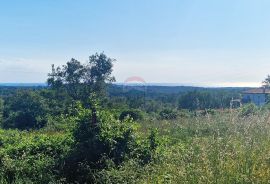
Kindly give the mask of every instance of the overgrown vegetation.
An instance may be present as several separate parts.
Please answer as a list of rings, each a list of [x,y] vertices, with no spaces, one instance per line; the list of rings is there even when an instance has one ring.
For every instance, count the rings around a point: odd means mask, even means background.
[[[89,56],[89,62],[82,64],[74,59],[61,67],[53,66],[48,78],[49,87],[31,88],[0,88],[0,121],[1,125],[0,134],[0,183],[114,183],[244,183],[270,183],[270,120],[269,103],[260,109],[253,104],[246,104],[238,109],[229,109],[231,98],[241,98],[238,89],[200,89],[188,88],[188,90],[175,92],[175,88],[162,88],[161,92],[153,91],[156,87],[149,89],[148,93],[131,89],[125,92],[119,91],[119,86],[110,86],[110,91],[106,88],[114,78],[111,74],[114,60],[108,57],[103,53]]]

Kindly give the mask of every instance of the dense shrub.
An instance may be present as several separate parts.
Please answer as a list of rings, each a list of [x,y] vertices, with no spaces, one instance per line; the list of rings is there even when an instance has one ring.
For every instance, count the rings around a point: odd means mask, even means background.
[[[98,177],[96,181],[100,183],[172,183],[237,183],[241,184],[250,183],[268,183],[270,175],[269,158],[270,127],[269,120],[269,112],[262,113],[260,112],[246,119],[238,116],[238,111],[234,110],[229,112],[223,112],[215,116],[208,117],[204,116],[196,117],[190,117],[182,121],[182,119],[177,122],[158,121],[151,125],[168,130],[162,132],[169,137],[169,144],[161,146],[162,152],[161,158],[143,167],[139,164],[137,160],[131,159],[125,162],[119,167],[110,167],[98,172]]]
[[[192,113],[190,111],[183,109],[181,109],[180,111],[179,109],[178,116],[182,118],[186,118],[190,117]]]
[[[119,118],[121,121],[128,117],[132,118],[134,121],[141,120],[143,119],[143,115],[142,111],[141,111],[137,109],[132,109],[128,110],[124,110],[120,115]]]
[[[73,141],[71,137],[67,134],[58,133],[48,134],[35,133],[25,132],[21,132],[14,130],[0,130],[0,180],[3,184],[4,182],[11,183],[56,183],[59,179],[57,169],[58,171],[60,166],[59,164],[60,162],[70,150]]]
[[[240,114],[242,117],[247,116],[253,115],[257,113],[258,112],[258,108],[255,104],[251,103],[249,104],[247,104],[243,106],[240,110]]]
[[[208,115],[215,115],[217,112],[213,109],[207,109],[200,111],[201,115],[205,116]]]
[[[96,124],[93,124],[93,112],[88,109],[79,108],[77,119],[77,125],[73,132],[73,134],[76,146],[65,160],[62,174],[69,182],[73,183],[77,182],[82,183],[91,183],[94,178],[94,171],[98,171],[107,167],[108,161],[115,165],[119,165],[126,160],[132,158],[138,158],[142,164],[150,162],[152,158],[151,156],[157,146],[156,135],[155,133],[150,134],[149,139],[145,139],[137,134],[137,125],[131,118],[127,118],[122,121],[116,119],[110,112],[97,110],[96,114],[97,114]]]
[[[177,113],[178,112],[172,109],[165,109],[163,110],[159,113],[159,115],[161,119],[176,119],[178,115]]]
[[[34,92],[29,90],[19,90],[21,91],[17,91],[15,95],[11,96],[5,100],[4,118],[3,127],[6,128],[30,129],[34,129],[43,127],[46,123],[46,117],[47,111],[48,109],[44,99],[37,93]]]
[[[270,105],[269,101],[263,106],[262,106],[261,110],[264,111],[270,111]]]

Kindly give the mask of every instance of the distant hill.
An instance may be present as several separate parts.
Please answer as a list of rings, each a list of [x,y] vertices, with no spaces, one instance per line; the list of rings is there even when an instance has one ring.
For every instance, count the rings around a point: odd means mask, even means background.
[[[162,86],[154,85],[141,85],[137,84],[133,85],[115,84],[109,86],[109,93],[113,95],[120,94],[129,93],[140,92],[144,91],[148,93],[149,94],[153,93],[172,94],[183,93],[191,91],[217,91],[221,90],[230,91],[240,92],[247,89],[251,89],[247,87],[219,87],[215,88],[211,87],[206,87],[186,86],[169,86],[171,85],[166,86],[163,84]]]
[[[172,94],[182,93],[190,91],[207,91],[212,90],[210,91],[220,90],[233,91],[240,92],[244,90],[251,89],[247,87],[216,87],[218,88],[210,87],[206,87],[186,86],[173,86],[178,84],[169,84],[164,83],[160,84],[148,84],[144,85],[140,84],[129,84],[117,83],[109,86],[109,91],[108,89],[109,94],[115,95],[120,94],[133,92],[130,91],[137,92],[135,91],[140,92],[144,91],[148,93],[149,94],[153,93]],[[0,87],[14,87],[18,88],[23,87],[35,87],[33,88],[40,87],[47,87],[47,83],[0,83]]]
[[[48,85],[45,83],[0,83],[0,86],[9,87],[45,87]]]

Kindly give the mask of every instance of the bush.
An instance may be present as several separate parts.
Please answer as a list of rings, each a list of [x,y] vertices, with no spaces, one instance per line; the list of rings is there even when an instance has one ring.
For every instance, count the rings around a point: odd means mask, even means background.
[[[270,111],[270,103],[268,101],[262,108],[261,110],[264,111]]]
[[[217,112],[213,109],[206,109],[202,111],[201,114],[202,115],[204,116],[209,115],[215,115],[216,113]]]
[[[176,119],[178,115],[177,112],[177,111],[170,109],[166,109],[162,110],[159,114],[160,118],[163,119],[171,120],[172,119]]]
[[[178,116],[182,118],[187,118],[191,116],[192,114],[191,115],[190,111],[183,109],[179,111]]]
[[[65,156],[69,151],[73,141],[71,137],[68,137],[68,134],[63,134],[59,133],[49,134],[22,132],[14,130],[0,130],[0,178],[1,183],[20,183],[21,180],[24,183],[57,183],[58,177],[58,173],[55,171],[59,169],[59,163]]]
[[[141,120],[143,119],[143,115],[142,111],[141,111],[137,109],[129,109],[131,110],[126,110],[121,113],[119,117],[119,120],[123,121],[125,118],[129,117],[133,119],[134,121]]]
[[[48,109],[44,99],[38,94],[32,91],[28,90],[20,90],[22,91],[17,91],[15,95],[10,97],[5,100],[4,119],[3,126],[4,128],[8,128],[29,129],[35,129],[43,127],[46,123],[46,117],[47,111]]]
[[[115,119],[114,115],[108,112],[97,110],[96,124],[93,124],[93,112],[88,109],[78,108],[77,125],[73,132],[74,138],[76,145],[73,150],[65,160],[62,173],[69,183],[88,183],[94,179],[94,170],[97,171],[107,168],[108,162],[116,166],[131,158],[138,158],[143,163],[147,163],[152,159],[151,155],[154,151],[157,145],[156,137],[156,133],[152,133],[148,139],[144,139],[136,133],[138,125],[130,118],[126,118],[122,121]]]
[[[253,115],[257,113],[259,109],[258,108],[255,104],[251,103],[249,104],[247,104],[242,107],[240,111],[240,115],[243,117]]]

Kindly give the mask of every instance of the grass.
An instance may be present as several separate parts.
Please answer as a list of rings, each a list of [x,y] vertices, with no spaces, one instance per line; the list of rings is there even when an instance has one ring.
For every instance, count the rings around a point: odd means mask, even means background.
[[[94,176],[93,183],[132,183],[136,184],[161,183],[187,183],[196,184],[212,183],[216,184],[231,183],[239,184],[258,183],[270,183],[270,114],[268,111],[251,113],[245,117],[241,111],[221,111],[211,114],[184,116],[174,120],[161,120],[153,118],[145,119],[141,124],[139,132],[148,136],[150,129],[157,129],[159,133],[159,145],[154,155],[154,160],[148,164],[143,165],[135,159],[129,159],[119,166],[115,166],[109,159],[106,167],[102,170],[93,170]],[[0,157],[0,183],[10,183],[7,176],[9,174],[15,177],[13,183],[30,183],[34,181],[41,181],[45,183],[53,181],[60,183],[65,183],[65,181],[53,176],[58,173],[50,173],[57,165],[56,164],[60,157],[68,153],[72,141],[69,134],[64,132],[39,131],[27,132],[22,132],[14,130],[0,130]]]
[[[103,183],[217,183],[270,183],[270,116],[269,112],[264,112],[254,115],[243,117],[239,115],[240,113],[236,111],[231,113],[227,112],[221,112],[214,115],[208,115],[204,116],[183,118],[176,120],[165,121],[157,120],[147,121],[142,123],[142,131],[146,131],[149,128],[157,128],[160,132],[160,136],[162,140],[162,144],[157,152],[158,157],[153,163],[145,166],[138,165],[136,161],[130,160],[125,163],[119,168],[111,167],[97,174],[97,183],[101,177]]]

